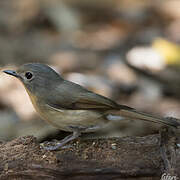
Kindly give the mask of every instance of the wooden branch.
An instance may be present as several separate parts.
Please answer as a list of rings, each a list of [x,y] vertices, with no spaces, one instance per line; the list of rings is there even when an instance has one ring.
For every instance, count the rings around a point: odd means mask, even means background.
[[[152,136],[140,137],[128,137],[124,138],[102,139],[83,140],[79,138],[77,141],[70,143],[71,147],[52,152],[41,149],[39,144],[33,136],[21,137],[9,142],[0,144],[0,180],[15,179],[36,179],[40,180],[59,179],[75,180],[84,179],[88,180],[101,179],[105,180],[130,178],[133,179],[160,179],[161,175],[165,172],[163,161],[160,155],[159,140],[159,135],[150,135]],[[176,174],[180,177],[180,164],[177,163],[175,169]],[[180,162],[179,150],[177,150],[176,162]]]

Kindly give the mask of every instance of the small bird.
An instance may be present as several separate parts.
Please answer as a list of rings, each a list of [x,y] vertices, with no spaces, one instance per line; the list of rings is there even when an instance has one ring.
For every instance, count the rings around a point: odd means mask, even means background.
[[[110,123],[113,123],[113,121],[120,121],[124,119],[140,120],[163,124],[167,126],[171,126],[177,128],[180,124],[179,122],[173,119],[167,119],[159,117],[155,117],[151,115],[139,112],[133,108],[123,105],[118,104],[112,100],[105,97],[92,92],[75,83],[68,81],[64,79],[55,71],[47,65],[38,63],[31,63],[20,66],[17,71],[9,70],[2,71],[17,78],[22,82],[31,100],[34,107],[41,117],[58,129],[70,132],[73,132],[72,135],[67,136],[57,144],[53,146],[45,147],[45,149],[50,150],[56,150],[64,145],[68,142],[75,139],[81,135],[81,133],[96,132],[108,127]]]

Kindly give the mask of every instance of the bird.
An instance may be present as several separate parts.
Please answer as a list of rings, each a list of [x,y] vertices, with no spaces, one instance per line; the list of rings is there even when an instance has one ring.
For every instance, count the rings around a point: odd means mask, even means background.
[[[140,120],[161,124],[172,127],[177,128],[180,126],[180,123],[174,119],[168,119],[141,112],[131,107],[124,105],[119,104],[112,100],[108,98],[88,90],[80,85],[64,79],[62,76],[49,66],[45,64],[37,63],[29,63],[20,66],[17,70],[4,70],[3,72],[10,75],[14,76],[22,82],[27,92],[34,107],[39,114],[41,118],[45,120],[53,126],[61,130],[73,133],[61,140],[56,145],[45,147],[45,149],[50,150],[56,150],[62,147],[67,143],[79,137],[83,133],[97,132],[107,127],[115,121],[120,121],[125,119]]]

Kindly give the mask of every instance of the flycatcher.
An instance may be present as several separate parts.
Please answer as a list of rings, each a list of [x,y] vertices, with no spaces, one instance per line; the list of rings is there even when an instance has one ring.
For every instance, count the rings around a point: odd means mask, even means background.
[[[168,119],[157,117],[137,111],[133,108],[123,105],[118,104],[110,99],[92,92],[75,83],[65,80],[56,72],[51,68],[45,64],[35,63],[31,63],[20,66],[17,71],[9,70],[5,70],[4,72],[17,78],[22,82],[36,110],[40,115],[44,119],[58,129],[70,132],[73,132],[73,134],[66,137],[57,144],[53,146],[45,147],[46,149],[51,150],[55,150],[61,147],[68,142],[79,137],[82,133],[95,132],[103,129],[108,127],[110,123],[113,123],[113,121],[120,121],[123,119],[127,119],[148,121],[158,123],[177,128],[180,124],[179,122],[173,119]]]

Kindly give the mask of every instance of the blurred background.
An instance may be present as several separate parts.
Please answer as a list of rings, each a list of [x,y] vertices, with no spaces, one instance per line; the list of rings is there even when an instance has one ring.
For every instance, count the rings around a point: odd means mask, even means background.
[[[67,0],[8,0],[4,1],[0,1],[0,109],[0,140],[9,140],[18,136],[29,135],[35,135],[39,141],[47,140],[53,138],[62,138],[64,134],[41,120],[34,110],[22,84],[14,78],[2,73],[2,69],[15,68],[22,64],[30,62],[39,62],[48,64],[61,74],[65,78],[82,85],[91,90],[107,97],[111,98],[119,103],[134,107],[138,110],[162,116],[167,116],[180,117],[180,4],[180,0]],[[117,125],[114,130],[106,133],[112,136],[136,135],[140,136],[157,132],[157,126],[153,124],[145,122],[133,122],[126,124]]]

